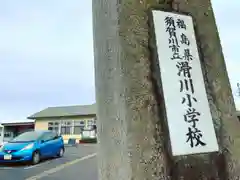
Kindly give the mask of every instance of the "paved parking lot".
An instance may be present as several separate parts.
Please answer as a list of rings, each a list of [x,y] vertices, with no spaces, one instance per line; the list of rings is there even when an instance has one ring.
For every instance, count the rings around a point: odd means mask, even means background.
[[[39,179],[44,180],[76,180],[80,179],[85,180],[97,180],[97,166],[96,149],[96,145],[86,144],[88,145],[80,145],[76,148],[77,147],[66,147],[66,151],[63,158],[58,158],[47,160],[39,164],[34,166],[24,165],[10,165],[0,166],[0,178],[10,180],[35,180]]]

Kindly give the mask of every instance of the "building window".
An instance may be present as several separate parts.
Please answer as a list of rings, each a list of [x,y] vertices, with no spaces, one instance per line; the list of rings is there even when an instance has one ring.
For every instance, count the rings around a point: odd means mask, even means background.
[[[74,128],[73,132],[76,136],[77,135],[81,134],[85,127],[85,121],[83,120],[79,120],[81,121],[74,121]]]
[[[92,119],[90,120],[88,120],[87,123],[87,129],[89,129],[89,130],[93,128],[94,122],[94,120]]]
[[[8,138],[12,136],[12,133],[10,132],[5,132],[4,135],[5,138]]]
[[[58,133],[59,131],[59,122],[48,122],[48,130],[54,131],[54,132]]]
[[[70,120],[66,121],[62,121],[61,124],[61,134],[66,135],[68,135],[72,134],[72,130],[71,132],[73,124],[72,121],[68,121]]]
[[[87,128],[88,130],[92,130],[95,129],[96,125],[96,119],[94,118],[95,119],[91,119],[87,121]]]

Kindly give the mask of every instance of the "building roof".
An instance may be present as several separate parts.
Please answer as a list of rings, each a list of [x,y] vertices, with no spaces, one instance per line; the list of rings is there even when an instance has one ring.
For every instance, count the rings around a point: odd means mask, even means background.
[[[2,120],[0,123],[2,126],[19,126],[30,125],[34,125],[34,120],[31,120],[27,119],[25,120]]]
[[[50,107],[47,108],[28,117],[28,119],[49,118],[54,117],[62,117],[77,116],[92,115],[96,115],[96,111],[95,104],[91,104],[93,105],[82,105],[68,106]]]
[[[15,123],[34,123],[34,120],[26,119],[22,119],[18,120],[1,120],[0,123],[3,124],[10,123],[8,124],[12,123],[14,124]]]
[[[21,126],[34,125],[34,122],[28,121],[30,122],[6,122],[0,124],[3,126]]]

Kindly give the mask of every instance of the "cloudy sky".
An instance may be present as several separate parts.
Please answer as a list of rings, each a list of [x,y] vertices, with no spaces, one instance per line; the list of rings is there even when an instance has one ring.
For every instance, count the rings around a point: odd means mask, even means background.
[[[69,105],[78,104],[90,104],[95,102],[94,85],[94,75],[92,37],[92,33],[91,0],[79,1],[81,0],[69,0],[67,1],[59,0],[0,0],[0,85],[0,121],[8,121],[23,120],[29,115],[49,106]],[[240,31],[240,25],[234,21],[236,16],[240,16],[240,1],[234,0],[230,3],[225,3],[219,0],[214,0],[213,3],[221,38],[230,78],[233,86],[234,91],[236,91],[236,84],[239,79],[239,74],[237,70],[240,66],[240,61],[237,61],[238,57],[238,48],[237,44],[240,39],[236,36],[234,36],[234,32]]]
[[[238,36],[237,35],[240,30],[240,24],[237,22],[240,15],[240,1],[238,0],[232,0],[231,3],[227,3],[223,1],[217,0],[212,0],[212,2],[216,18],[218,29],[220,34],[221,42],[225,59],[227,65],[228,73],[230,80],[234,97],[235,99],[236,106],[240,111],[240,97],[236,97],[237,91],[237,85],[235,85],[239,82],[240,84],[240,68],[239,51],[238,42],[240,41],[240,37]]]

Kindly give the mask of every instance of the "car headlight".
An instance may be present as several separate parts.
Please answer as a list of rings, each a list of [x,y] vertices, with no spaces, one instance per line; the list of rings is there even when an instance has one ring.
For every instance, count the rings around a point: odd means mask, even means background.
[[[33,148],[34,147],[34,143],[32,143],[28,145],[21,149],[21,151],[24,150],[28,150]]]

